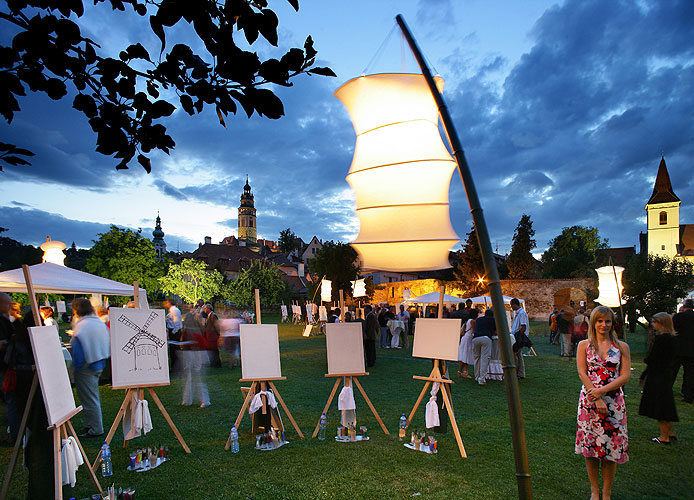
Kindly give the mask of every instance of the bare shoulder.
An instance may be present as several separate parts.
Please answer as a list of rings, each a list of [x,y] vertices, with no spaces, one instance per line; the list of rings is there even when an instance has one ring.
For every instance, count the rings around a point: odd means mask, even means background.
[[[622,341],[618,341],[619,347],[620,345],[620,350],[624,353],[630,354],[630,349],[628,344],[627,343]]]

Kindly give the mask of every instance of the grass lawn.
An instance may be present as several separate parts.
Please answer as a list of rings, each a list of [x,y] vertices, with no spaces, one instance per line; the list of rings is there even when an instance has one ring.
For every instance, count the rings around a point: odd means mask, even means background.
[[[224,442],[241,405],[240,369],[210,369],[208,383],[212,404],[211,408],[180,407],[181,380],[173,377],[171,386],[156,389],[193,453],[185,454],[152,402],[153,432],[130,443],[129,449],[162,443],[169,446],[171,461],[148,473],[127,472],[128,450],[121,449],[122,435],[119,429],[113,442],[114,474],[108,485],[136,488],[138,499],[398,499],[411,498],[444,499],[513,499],[517,494],[504,382],[491,382],[482,388],[469,379],[456,379],[452,389],[456,416],[468,457],[461,460],[452,431],[438,437],[439,453],[433,456],[405,449],[395,435],[400,414],[409,413],[423,385],[411,375],[429,375],[430,361],[411,358],[408,351],[378,349],[376,365],[361,382],[392,435],[385,436],[360,395],[356,393],[358,425],[367,425],[371,439],[367,442],[337,443],[331,438],[339,421],[336,399],[329,414],[328,439],[322,442],[310,437],[335,380],[323,377],[327,368],[324,337],[302,338],[300,326],[279,325],[282,368],[287,380],[275,384],[307,439],[299,440],[285,414],[286,435],[290,444],[272,452],[255,451],[249,416],[245,417],[240,430],[241,453],[224,452]],[[580,387],[574,360],[558,357],[558,346],[549,346],[545,322],[530,324],[538,357],[526,357],[527,378],[520,383],[534,498],[546,500],[588,498],[590,493],[583,458],[574,454],[577,400]],[[694,407],[677,401],[680,423],[675,426],[681,441],[668,447],[649,442],[658,432],[657,422],[637,415],[640,392],[638,377],[644,366],[645,335],[633,334],[628,337],[634,359],[632,380],[626,385],[631,461],[618,467],[613,499],[692,499],[694,450]],[[109,428],[125,393],[101,386],[104,425]],[[76,489],[65,488],[65,499],[87,497],[92,492],[86,472],[80,468]],[[14,476],[9,499],[24,499],[27,474],[19,468]],[[91,460],[96,455],[100,442],[94,439],[83,440]],[[0,470],[4,474],[12,449],[0,447]],[[424,403],[411,425],[424,428]],[[74,420],[76,429],[83,425],[79,414]],[[450,363],[449,368],[454,375],[458,369]],[[681,386],[681,372],[674,388]]]

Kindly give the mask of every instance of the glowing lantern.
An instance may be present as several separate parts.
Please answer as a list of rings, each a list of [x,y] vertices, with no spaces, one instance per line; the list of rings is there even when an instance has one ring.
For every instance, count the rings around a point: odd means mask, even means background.
[[[321,283],[321,302],[330,302],[332,299],[332,292],[331,281],[323,279]]]
[[[363,266],[370,269],[393,270],[432,270],[450,267],[448,250],[460,240],[450,224],[448,195],[450,179],[456,164],[443,143],[438,128],[438,113],[435,102],[423,76],[416,74],[375,74],[352,79],[339,88],[334,94],[348,109],[357,137],[354,154],[347,180],[356,193],[357,214],[360,221],[360,233],[352,245],[359,254]],[[437,78],[437,86],[442,89],[444,80]]]
[[[351,281],[352,286],[353,290],[353,297],[361,297],[366,296],[365,280],[363,279],[359,279],[355,281]]]
[[[63,251],[66,247],[65,243],[55,240],[51,240],[49,236],[47,239],[40,247],[44,252],[43,258],[43,262],[49,262],[62,266],[66,265],[64,263],[65,255]]]
[[[605,306],[612,307],[618,307],[626,303],[622,298],[623,289],[622,280],[622,276],[624,268],[620,266],[605,266],[600,268],[596,269],[598,276],[599,282],[598,286],[599,296],[595,301]]]

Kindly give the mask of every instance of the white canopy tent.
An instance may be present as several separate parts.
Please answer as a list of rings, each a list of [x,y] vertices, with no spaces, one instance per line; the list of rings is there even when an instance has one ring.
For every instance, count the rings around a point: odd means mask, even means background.
[[[35,293],[78,294],[90,294],[94,296],[98,296],[100,301],[102,295],[123,296],[133,296],[135,287],[66,267],[47,262],[29,266],[30,273]],[[26,293],[27,291],[22,268],[0,272],[0,292]],[[139,288],[140,307],[148,308],[146,289]]]
[[[485,309],[491,307],[492,303],[490,295],[484,295],[470,298],[473,302],[473,306],[479,305],[483,305]],[[510,304],[512,297],[503,296],[504,304]],[[525,308],[525,299],[518,298],[520,303],[524,310]],[[469,299],[462,299],[463,302]]]
[[[403,301],[404,303],[411,304],[438,304],[440,299],[440,292],[431,292],[416,297],[412,297]],[[445,294],[444,293],[443,302],[444,304],[459,303],[464,303],[466,299]]]

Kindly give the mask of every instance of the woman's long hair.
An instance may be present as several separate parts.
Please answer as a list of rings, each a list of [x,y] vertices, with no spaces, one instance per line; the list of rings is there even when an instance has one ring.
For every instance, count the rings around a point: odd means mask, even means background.
[[[615,324],[616,318],[614,312],[609,307],[603,306],[599,306],[594,308],[590,316],[588,332],[588,338],[590,342],[596,350],[598,349],[597,342],[597,336],[595,328],[595,324],[598,319],[609,318],[612,322],[608,335],[612,343],[618,346],[621,344],[619,344],[615,330]]]
[[[654,314],[652,318],[654,322],[658,322],[658,323],[666,328],[660,333],[667,333],[674,336],[675,332],[672,317],[671,315],[665,312],[660,312],[655,314]]]

